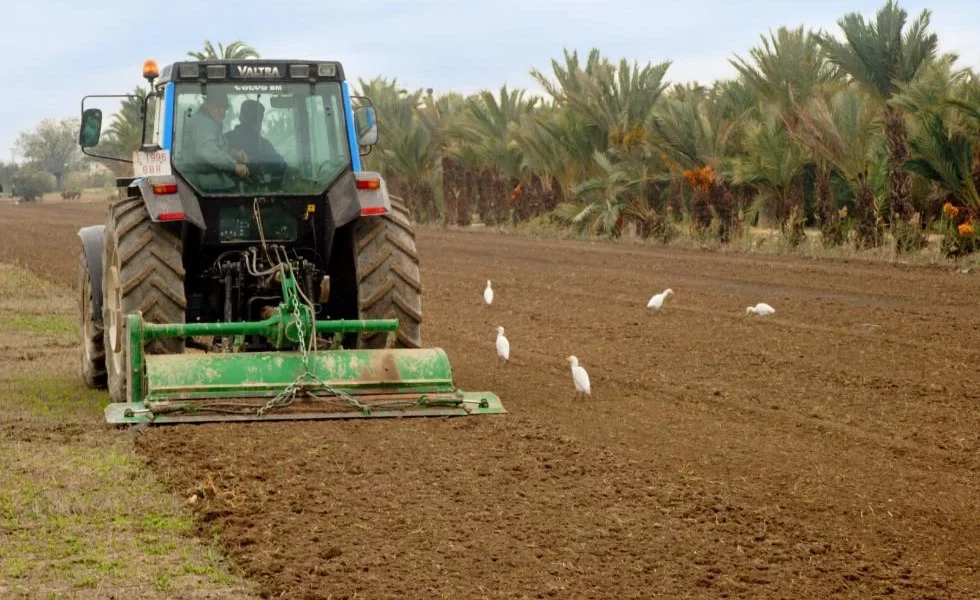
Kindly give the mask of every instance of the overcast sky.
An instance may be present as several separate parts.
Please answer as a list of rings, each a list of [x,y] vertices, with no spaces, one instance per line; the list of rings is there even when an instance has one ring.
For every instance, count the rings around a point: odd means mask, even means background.
[[[9,161],[18,132],[29,129],[44,118],[77,117],[81,97],[88,93],[125,93],[140,83],[141,61],[151,57],[162,65],[185,58],[186,51],[200,49],[205,39],[227,43],[241,38],[267,57],[341,60],[350,80],[386,75],[413,89],[431,87],[438,93],[453,89],[466,93],[502,85],[537,88],[528,73],[533,67],[550,73],[550,59],[562,57],[563,47],[584,54],[598,46],[605,57],[646,62],[674,61],[666,76],[673,82],[694,80],[706,83],[735,75],[727,60],[759,43],[759,36],[782,25],[821,28],[839,35],[836,22],[844,13],[856,10],[871,18],[885,0],[700,0],[696,2],[641,0],[380,0],[342,3],[328,0],[238,0],[231,2],[116,0],[10,0],[0,13],[0,78],[7,92],[0,94],[0,160]],[[961,65],[980,69],[980,1],[971,0],[900,1],[912,21],[924,7],[932,11],[931,29],[940,36],[941,50],[958,52]]]

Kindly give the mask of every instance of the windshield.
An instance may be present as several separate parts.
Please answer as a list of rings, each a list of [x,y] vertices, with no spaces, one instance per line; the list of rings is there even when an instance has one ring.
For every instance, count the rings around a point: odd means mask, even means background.
[[[250,84],[228,83],[208,83],[206,98],[199,83],[182,83],[176,84],[175,126],[172,152],[174,168],[201,194],[214,195],[320,195],[351,163],[340,84],[335,82],[319,82],[312,86],[308,83]]]

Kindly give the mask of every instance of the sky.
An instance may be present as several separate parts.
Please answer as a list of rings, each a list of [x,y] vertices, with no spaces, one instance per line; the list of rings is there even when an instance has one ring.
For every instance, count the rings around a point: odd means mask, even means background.
[[[242,39],[268,58],[339,60],[352,83],[384,74],[410,89],[433,88],[435,95],[449,91],[468,93],[507,86],[541,90],[529,73],[532,68],[551,74],[551,59],[561,59],[564,49],[577,50],[583,58],[595,46],[611,61],[623,58],[643,64],[673,61],[666,74],[670,82],[698,81],[704,83],[736,75],[728,59],[748,56],[748,50],[760,43],[760,37],[781,26],[819,28],[839,36],[838,18],[854,10],[871,19],[886,0],[699,0],[695,2],[644,0],[496,0],[484,3],[473,0],[380,0],[344,3],[328,0],[238,0],[231,2],[116,0],[38,0],[5,4],[0,26],[0,79],[8,90],[0,95],[0,161],[11,160],[18,133],[31,129],[44,118],[78,117],[83,95],[126,93],[142,83],[140,66],[149,57],[163,67],[202,47],[205,39],[226,44]],[[973,0],[899,1],[912,22],[924,8],[931,11],[931,30],[939,35],[941,52],[958,52],[961,65],[980,69],[980,2]]]

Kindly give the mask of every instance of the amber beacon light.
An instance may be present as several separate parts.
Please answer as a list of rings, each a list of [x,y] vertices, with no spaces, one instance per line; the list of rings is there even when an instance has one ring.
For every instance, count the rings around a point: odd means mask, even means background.
[[[159,75],[159,69],[156,61],[150,59],[146,59],[143,64],[143,77],[149,80],[156,79]]]

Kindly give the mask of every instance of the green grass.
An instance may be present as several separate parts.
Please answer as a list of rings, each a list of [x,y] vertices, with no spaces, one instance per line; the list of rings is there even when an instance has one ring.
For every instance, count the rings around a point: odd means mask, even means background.
[[[46,336],[61,336],[67,334],[75,334],[77,327],[73,316],[61,315],[12,314],[8,311],[0,312],[0,331],[28,333]]]
[[[114,597],[164,598],[179,597],[254,598],[247,585],[231,574],[220,553],[194,537],[192,516],[181,508],[182,498],[174,497],[135,454],[130,432],[106,425],[102,412],[108,397],[105,391],[86,389],[77,377],[76,336],[72,301],[65,290],[44,282],[19,269],[0,264],[0,330],[6,343],[0,353],[0,382],[5,387],[3,419],[0,426],[0,598],[97,598]]]
[[[0,378],[0,382],[8,389],[8,393],[15,396],[18,408],[35,416],[67,421],[75,417],[87,417],[91,418],[100,417],[107,400],[106,392],[99,390],[93,390],[80,385],[80,381],[73,377],[42,378],[32,375],[17,375]]]

